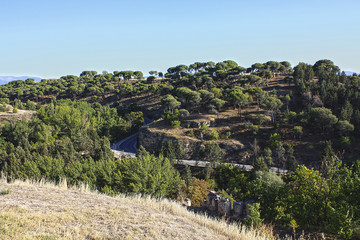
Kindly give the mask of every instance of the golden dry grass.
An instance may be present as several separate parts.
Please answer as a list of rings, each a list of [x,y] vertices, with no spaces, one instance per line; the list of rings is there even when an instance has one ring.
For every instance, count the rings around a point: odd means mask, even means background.
[[[45,182],[15,181],[9,184],[2,178],[0,184],[0,191],[4,193],[0,195],[0,239],[127,239],[250,239],[273,239],[271,231],[251,231],[234,224],[229,224],[223,221],[218,221],[188,211],[177,203],[164,199],[160,200],[149,197],[133,196],[120,196],[112,197],[89,191],[85,186],[74,188],[68,188],[65,181],[58,186]]]

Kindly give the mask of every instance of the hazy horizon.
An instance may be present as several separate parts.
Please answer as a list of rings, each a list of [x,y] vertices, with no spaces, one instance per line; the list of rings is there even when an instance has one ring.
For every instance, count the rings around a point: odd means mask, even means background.
[[[0,76],[38,76],[44,78],[57,78],[69,74],[78,75],[85,70],[106,71],[141,70],[146,76],[149,70],[166,71],[168,67],[184,64],[188,65],[197,61],[214,61],[235,60],[240,66],[248,67],[255,62],[278,61],[288,61],[294,66],[301,62],[313,64],[318,60],[330,59],[343,70],[360,73],[360,48],[358,44],[360,37],[359,29],[360,19],[358,13],[360,2],[353,0],[338,1],[326,0],[294,2],[278,0],[272,1],[262,0],[250,1],[191,1],[173,2],[161,0],[153,1],[138,0],[134,1],[116,1],[112,0],[96,1],[50,1],[37,0],[31,1],[16,0],[2,3],[2,13],[0,17],[0,28],[4,37],[0,39],[1,47]]]

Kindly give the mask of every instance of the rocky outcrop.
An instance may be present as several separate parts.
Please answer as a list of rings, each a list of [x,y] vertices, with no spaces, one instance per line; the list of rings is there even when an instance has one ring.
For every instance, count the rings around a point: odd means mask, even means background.
[[[138,145],[142,145],[149,152],[157,154],[163,144],[169,140],[173,141],[174,145],[181,141],[183,149],[184,154],[183,158],[186,159],[201,160],[201,149],[205,149],[204,141],[194,138],[177,134],[177,135],[170,133],[172,131],[166,131],[166,129],[161,129],[160,127],[144,126],[139,130]],[[244,151],[244,145],[237,141],[233,140],[217,141],[224,154],[224,158],[227,161],[238,160],[240,152]]]
[[[161,148],[162,144],[170,140],[175,144],[181,140],[184,154],[184,159],[200,159],[199,152],[201,151],[197,151],[201,148],[202,143],[198,140],[187,137],[183,137],[179,136],[180,137],[170,135],[163,131],[157,131],[157,129],[146,126],[140,129],[138,139],[138,144],[143,146],[146,150],[152,153],[157,153]]]

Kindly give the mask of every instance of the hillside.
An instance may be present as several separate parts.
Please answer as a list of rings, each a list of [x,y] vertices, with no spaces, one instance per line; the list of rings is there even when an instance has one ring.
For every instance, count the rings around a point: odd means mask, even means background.
[[[152,71],[151,76],[145,79],[140,71],[119,71],[98,73],[94,71],[84,71],[78,76],[69,75],[56,79],[36,82],[32,80],[16,81],[0,86],[0,105],[5,113],[7,104],[19,110],[37,111],[29,121],[4,121],[0,131],[0,171],[16,179],[48,179],[52,181],[65,177],[70,184],[88,183],[91,188],[110,195],[119,194],[144,194],[181,200],[188,197],[195,206],[199,206],[210,189],[221,192],[223,197],[237,201],[256,201],[259,219],[284,229],[288,233],[294,231],[316,232],[340,237],[345,239],[359,235],[360,228],[360,162],[358,157],[360,152],[360,76],[347,76],[330,60],[318,60],[314,65],[300,63],[293,68],[288,61],[257,63],[245,68],[230,60],[219,62],[196,62],[188,66],[180,65],[169,68],[165,74]],[[139,150],[136,158],[115,159],[110,147],[116,142],[129,136],[137,136]],[[176,159],[189,159],[210,162],[205,168],[194,166],[190,168],[174,165]],[[224,163],[232,163],[252,165],[251,173]],[[274,168],[286,168],[288,174],[281,176],[268,170]],[[144,119],[154,120],[152,124],[143,127]]]
[[[101,194],[89,191],[85,188],[69,189],[64,182],[57,186],[47,183],[33,183],[17,181],[8,185],[3,178],[0,182],[0,239],[7,239],[140,239],[273,239],[273,237],[260,236],[257,232],[245,230],[233,225],[213,220],[190,212],[178,204],[167,200],[159,200],[137,196],[128,197],[124,196],[111,197]]]

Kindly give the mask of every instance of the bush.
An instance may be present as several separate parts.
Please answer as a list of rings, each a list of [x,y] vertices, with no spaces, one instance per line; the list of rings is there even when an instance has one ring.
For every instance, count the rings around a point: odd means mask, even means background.
[[[222,138],[227,139],[229,139],[231,135],[231,131],[226,131],[226,132],[222,134]]]
[[[270,146],[271,148],[275,148],[277,145],[278,147],[278,145],[281,140],[281,136],[277,133],[275,133],[271,135],[270,138]]]
[[[181,119],[182,118],[183,118],[190,115],[189,111],[185,109],[180,109],[179,111]]]
[[[219,133],[214,129],[209,133],[211,134],[209,134],[211,139],[214,140],[220,139],[219,138]]]
[[[260,227],[261,226],[263,221],[260,217],[260,205],[259,203],[256,203],[249,205],[250,214],[243,220],[243,223],[249,228],[251,228],[255,229]]]
[[[0,112],[7,112],[9,109],[5,106],[7,105],[3,104],[1,105],[0,106]]]
[[[170,122],[170,124],[173,128],[177,128],[180,127],[181,123],[179,120],[174,120]]]
[[[351,145],[351,139],[348,137],[343,136],[339,139],[338,143],[339,147],[343,149],[348,149]]]
[[[13,108],[13,113],[18,113],[18,108],[16,107]]]
[[[292,131],[295,137],[296,137],[300,138],[303,133],[303,127],[301,126],[294,126],[293,130]]]
[[[192,205],[192,206],[199,207],[202,205],[203,201],[209,192],[210,191],[210,187],[208,183],[204,180],[201,180],[194,177],[189,187],[188,188],[188,192],[187,196],[190,198]]]

